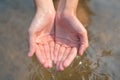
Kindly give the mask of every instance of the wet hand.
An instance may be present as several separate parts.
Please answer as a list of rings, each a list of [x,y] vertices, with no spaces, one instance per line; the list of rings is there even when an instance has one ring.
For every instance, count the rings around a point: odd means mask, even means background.
[[[56,65],[57,70],[63,70],[70,65],[72,61],[73,61],[77,54],[78,53],[79,55],[83,55],[84,52],[88,46],[88,39],[87,32],[85,28],[77,18],[75,15],[67,13],[63,13],[65,14],[57,14],[56,18],[56,22],[55,27],[56,25],[55,32],[55,41],[56,41],[55,45],[54,58],[54,62]]]
[[[31,57],[35,54],[40,63],[46,68],[51,68],[52,66],[53,53],[54,47],[54,37],[53,39],[54,33],[54,24],[55,12],[53,12],[51,13],[42,11],[41,13],[41,11],[37,11],[33,20],[30,26],[29,31],[29,43],[30,49],[28,55],[30,57]]]

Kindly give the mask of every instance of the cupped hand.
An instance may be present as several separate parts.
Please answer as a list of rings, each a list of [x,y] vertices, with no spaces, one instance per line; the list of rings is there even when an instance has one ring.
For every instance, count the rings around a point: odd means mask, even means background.
[[[35,52],[35,54],[40,63],[46,68],[51,68],[52,66],[53,53],[54,49],[54,24],[55,12],[50,12],[52,13],[41,11],[37,11],[31,25],[30,24],[29,33],[29,43],[30,49],[28,55],[30,57],[32,57]]]
[[[78,53],[79,55],[83,55],[84,52],[88,46],[88,39],[87,32],[85,28],[77,18],[74,14],[64,13],[62,14],[57,14],[56,18],[56,22],[55,27],[56,25],[55,32],[55,42],[56,40],[54,55],[55,55],[54,62],[56,65],[57,70],[63,70],[70,65],[72,61],[73,61],[77,54]]]

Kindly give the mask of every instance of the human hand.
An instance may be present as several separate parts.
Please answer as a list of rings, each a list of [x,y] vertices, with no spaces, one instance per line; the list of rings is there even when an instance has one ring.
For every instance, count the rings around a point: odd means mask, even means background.
[[[52,66],[52,59],[56,65],[57,69],[60,70],[64,70],[64,68],[68,67],[71,63],[77,54],[77,51],[81,56],[85,50],[88,46],[87,30],[86,32],[86,30],[76,17],[75,15],[72,15],[68,13],[62,14],[58,14],[57,13],[55,22],[54,21],[55,15],[55,9],[54,11],[52,0],[49,0],[47,3],[43,0],[35,0],[36,2],[34,3],[38,3],[42,4],[43,7],[39,10],[37,10],[36,14],[29,29],[29,34],[30,40],[29,38],[30,46],[30,50],[28,55],[31,57],[35,52],[35,54],[37,58],[40,62],[45,68],[51,68]],[[58,8],[58,12],[65,9],[62,8],[64,8],[62,3],[65,1],[63,0],[62,1],[60,8]],[[73,4],[75,3],[71,2],[73,0],[71,0],[69,5],[67,6],[71,7],[71,3]],[[72,6],[72,8],[69,8],[68,11],[75,8],[75,7]],[[36,5],[40,7],[42,6],[38,4],[37,4]],[[77,0],[75,1],[77,4]],[[54,26],[54,22],[55,24],[55,28]],[[54,38],[55,36],[55,40],[54,42]],[[50,3],[51,5],[48,4]],[[52,4],[52,8],[51,6]]]
[[[55,49],[55,53],[54,53],[55,55],[54,62],[56,65],[57,70],[63,70],[70,65],[72,61],[73,61],[77,54],[78,53],[79,55],[83,55],[84,52],[88,46],[88,39],[87,32],[85,28],[77,18],[76,15],[67,13],[60,13],[62,14],[57,14],[56,17],[56,22],[55,26],[56,26],[55,30],[56,28],[55,32],[56,30],[55,35],[55,42],[56,40]]]
[[[53,39],[54,33],[54,22],[55,14],[54,10],[53,12],[45,12],[44,10],[42,11],[37,11],[31,25],[30,24],[29,33],[29,38],[30,50],[28,54],[29,57],[32,57],[35,52],[35,54],[40,63],[46,68],[51,68],[52,66],[53,53],[54,47],[54,37]]]

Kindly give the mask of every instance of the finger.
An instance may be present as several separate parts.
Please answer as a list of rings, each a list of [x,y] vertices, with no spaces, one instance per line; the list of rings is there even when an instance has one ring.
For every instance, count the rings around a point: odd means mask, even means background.
[[[39,46],[37,46],[36,53],[35,53],[37,58],[41,64],[44,64],[45,62],[45,60],[40,50]]]
[[[48,68],[50,68],[52,67],[52,61],[50,57],[50,51],[49,44],[47,42],[44,46],[45,54],[47,59],[48,65],[47,64]]]
[[[76,56],[77,54],[77,47],[76,49],[75,47],[71,49],[70,53],[65,60],[63,64],[65,68],[69,66],[72,62]]]
[[[59,51],[60,45],[56,43],[55,47],[54,56],[54,64],[56,64],[57,60],[57,56]]]
[[[54,58],[54,48],[55,46],[53,41],[51,42],[50,42],[49,46],[50,44],[50,50],[51,60],[55,59]]]
[[[80,37],[80,44],[79,51],[79,55],[81,55],[81,57],[88,46],[88,39],[87,32],[83,33]]]
[[[28,56],[31,57],[34,55],[36,47],[34,39],[35,39],[34,36],[30,35],[29,44],[29,49]]]
[[[59,65],[64,54],[66,48],[63,46],[61,46],[59,50],[57,58],[57,62],[56,62],[57,64],[56,67],[58,71],[60,68],[60,66]]]
[[[82,56],[84,52],[87,48],[88,47],[88,40],[84,40],[83,38],[82,42],[80,42],[81,43],[79,48],[79,55],[81,55]],[[83,40],[84,40],[84,41]]]
[[[61,61],[62,58],[64,54],[66,48],[63,46],[61,46],[58,53],[57,60],[57,61]]]
[[[42,58],[43,57],[45,62],[44,62],[43,66],[46,68],[47,68],[46,63],[47,63],[47,59],[45,54],[44,47],[43,45],[39,45],[40,50],[42,54]]]
[[[59,70],[62,71],[64,70],[64,67],[60,62],[59,66]]]
[[[61,61],[60,64],[60,70],[64,70],[64,68],[63,64],[65,60],[70,53],[71,49],[69,46],[65,51]]]
[[[71,49],[71,47],[70,47],[66,49],[61,61],[64,61],[70,53]]]
[[[86,49],[84,45],[81,45],[79,48],[79,55],[81,55],[81,57]]]

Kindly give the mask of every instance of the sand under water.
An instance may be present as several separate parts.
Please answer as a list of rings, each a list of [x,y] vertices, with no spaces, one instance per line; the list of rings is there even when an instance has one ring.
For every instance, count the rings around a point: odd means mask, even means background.
[[[50,69],[44,69],[39,63],[36,59],[35,56],[31,59],[27,57],[28,47],[28,32],[27,32],[32,19],[34,16],[34,5],[32,0],[0,0],[0,80],[119,80],[120,78],[120,34],[120,0],[80,0],[80,3],[78,7],[77,14],[78,17],[83,24],[88,27],[87,28],[89,37],[89,42],[90,46],[82,57],[77,56],[76,58],[70,66],[65,71],[61,72],[56,72],[54,68]]]

